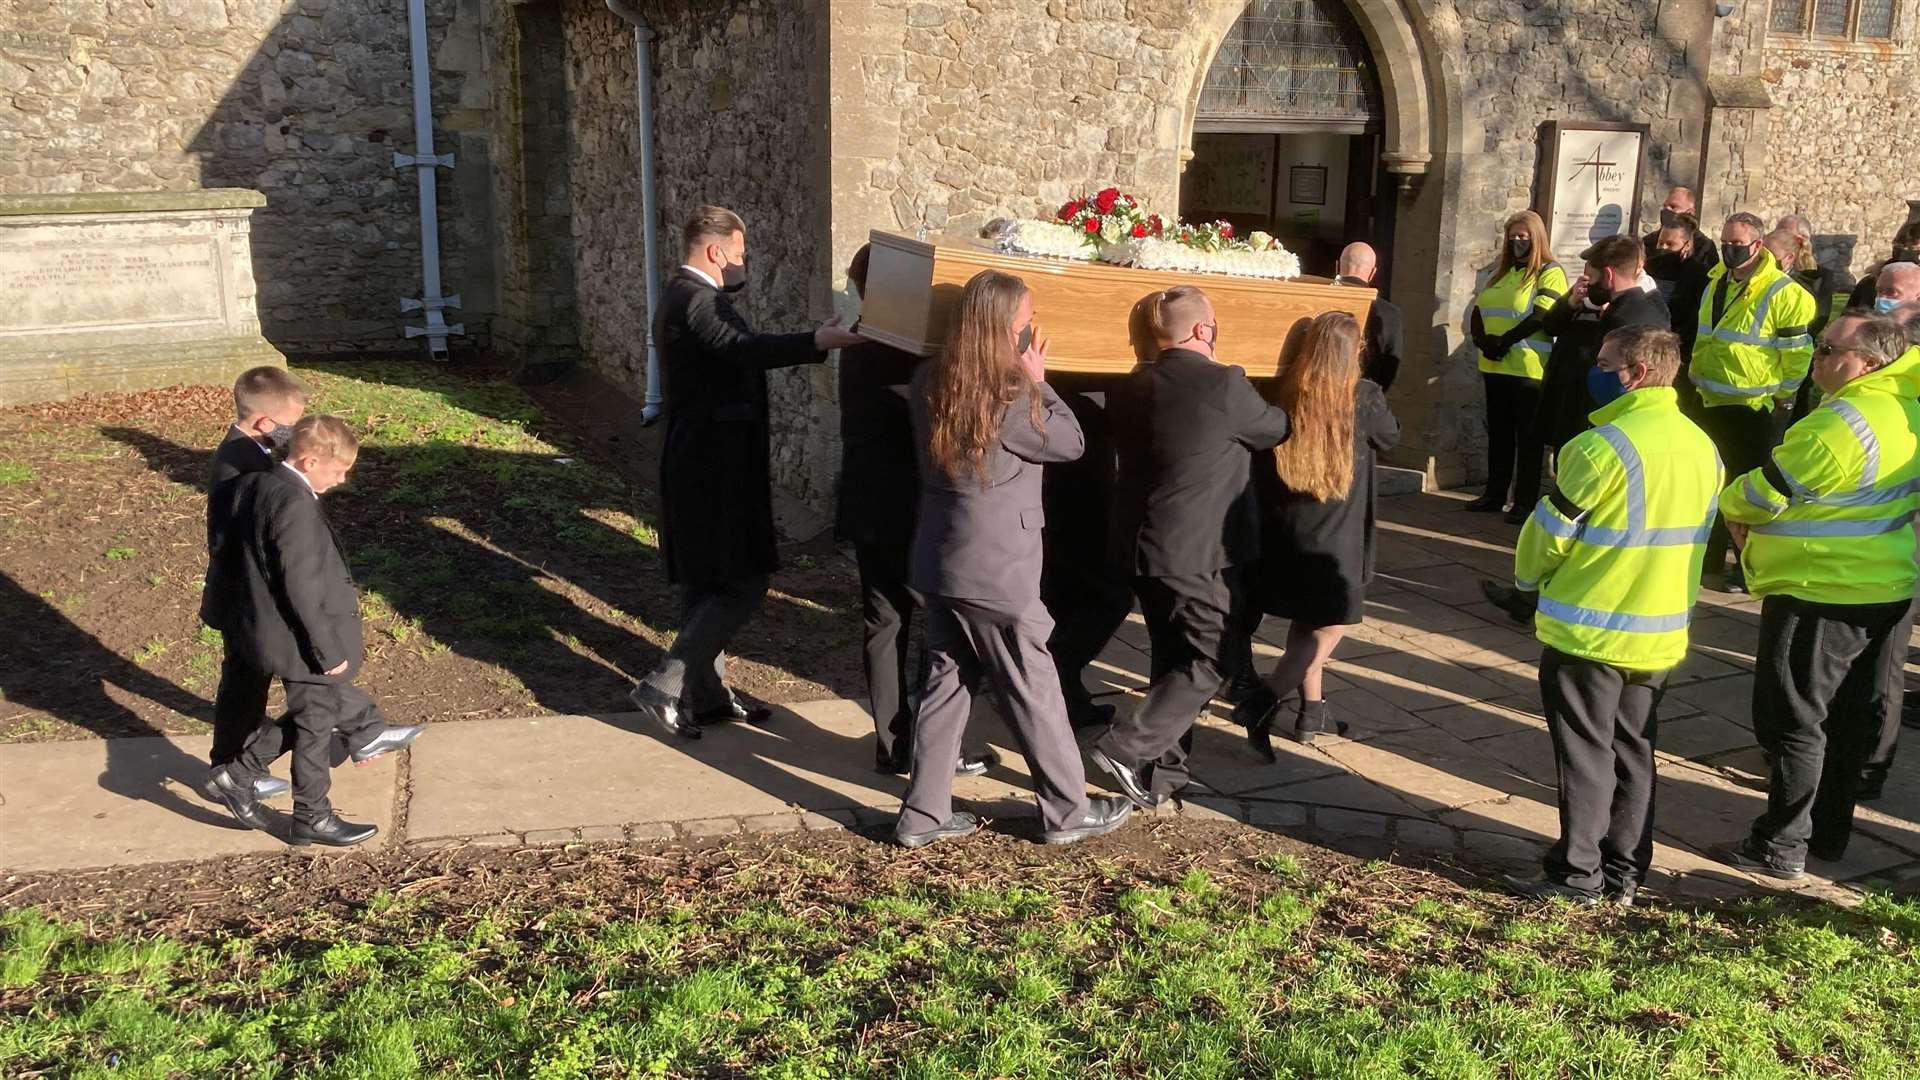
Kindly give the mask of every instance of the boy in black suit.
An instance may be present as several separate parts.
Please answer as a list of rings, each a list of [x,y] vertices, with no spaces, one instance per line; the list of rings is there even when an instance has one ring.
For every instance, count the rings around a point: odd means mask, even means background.
[[[216,592],[214,556],[231,514],[235,483],[244,475],[273,468],[295,425],[303,416],[309,399],[305,387],[283,367],[263,366],[246,370],[236,381],[233,392],[236,419],[213,457],[208,486],[207,525],[209,567],[201,614],[204,623],[225,634],[219,612],[210,610],[204,599]],[[271,676],[248,665],[236,650],[225,645],[215,707],[210,765],[216,767],[232,761],[265,716]],[[284,780],[265,776],[254,785],[256,798],[274,798],[290,790]],[[208,799],[220,799],[210,773],[200,789]]]
[[[231,517],[214,560],[221,573],[210,576],[207,599],[229,626],[227,644],[255,669],[283,679],[288,708],[283,720],[262,720],[235,760],[214,769],[211,782],[240,821],[265,831],[269,822],[256,805],[251,786],[289,746],[283,730],[292,731],[294,812],[290,843],[347,846],[373,837],[378,828],[344,821],[331,809],[329,748],[336,730],[357,765],[406,746],[424,730],[424,725],[390,728],[376,702],[351,684],[362,662],[363,643],[356,591],[335,534],[320,505],[319,495],[343,483],[357,457],[358,441],[339,418],[322,415],[304,418],[294,428],[285,461],[275,468],[250,473],[235,481]]]

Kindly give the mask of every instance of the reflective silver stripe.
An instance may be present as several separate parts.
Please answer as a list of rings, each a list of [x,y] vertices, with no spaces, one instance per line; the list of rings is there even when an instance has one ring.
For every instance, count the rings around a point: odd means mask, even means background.
[[[1833,411],[1845,421],[1860,445],[1865,457],[1862,475],[1858,488],[1862,490],[1870,490],[1875,486],[1880,462],[1880,445],[1871,424],[1857,406],[1844,399],[1837,398],[1826,401],[1823,407]]]
[[[1780,388],[1779,384],[1748,388],[1738,387],[1703,377],[1690,371],[1689,380],[1698,388],[1733,397],[1754,398],[1770,396],[1776,393]]]
[[[1913,515],[1911,511],[1894,518],[1859,520],[1779,521],[1753,526],[1751,532],[1769,535],[1806,538],[1827,537],[1869,537],[1897,531],[1909,525]]]
[[[1908,498],[1920,491],[1920,479],[1883,490],[1859,490],[1851,492],[1837,493],[1813,499],[1806,500],[1816,505],[1836,507],[1879,505],[1895,502]]]
[[[1748,476],[1743,483],[1743,493],[1747,501],[1757,508],[1777,514],[1787,509],[1788,503],[1785,499],[1775,502],[1758,489],[1752,477]]]
[[[1584,528],[1579,537],[1581,542],[1596,546],[1619,548],[1663,547],[1686,546],[1705,543],[1711,530],[1710,522],[1693,528],[1689,526],[1645,529],[1634,531],[1607,528],[1589,525]]]
[[[1691,613],[1685,611],[1667,615],[1644,615],[1621,612],[1610,612],[1576,606],[1542,596],[1538,604],[1539,614],[1570,624],[1615,631],[1638,633],[1666,633],[1686,629]]]
[[[1777,295],[1790,285],[1794,284],[1790,277],[1783,274],[1763,294],[1755,308],[1750,333],[1757,338],[1766,325],[1771,305]]]
[[[1813,346],[1813,340],[1811,335],[1804,334],[1795,337],[1787,338],[1775,338],[1772,342],[1773,347],[1786,350]]]
[[[1543,498],[1537,505],[1531,517],[1544,530],[1550,535],[1560,539],[1572,539],[1578,536],[1582,528],[1578,522],[1568,521],[1552,508],[1551,501]]]
[[[1480,307],[1480,312],[1483,318],[1493,317],[1506,318],[1517,320],[1523,319],[1529,312],[1503,308],[1496,308]]]
[[[1526,592],[1538,592],[1540,582],[1536,579],[1521,579],[1515,578],[1515,587],[1521,591]]]
[[[1614,450],[1625,472],[1627,504],[1626,511],[1628,533],[1639,533],[1645,530],[1646,511],[1644,477],[1641,458],[1629,439],[1617,426],[1609,424],[1594,429]]]
[[[1545,353],[1550,353],[1552,349],[1553,344],[1550,339],[1528,339],[1523,342],[1524,346],[1538,352]]]

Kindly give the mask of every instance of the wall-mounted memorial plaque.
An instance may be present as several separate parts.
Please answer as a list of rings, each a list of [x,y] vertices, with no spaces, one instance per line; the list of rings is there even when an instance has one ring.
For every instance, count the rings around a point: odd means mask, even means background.
[[[1551,121],[1544,124],[1541,135],[1542,157],[1537,203],[1545,219],[1555,257],[1565,265],[1572,265],[1584,250],[1602,238],[1619,234],[1636,235],[1648,126],[1644,124]]]

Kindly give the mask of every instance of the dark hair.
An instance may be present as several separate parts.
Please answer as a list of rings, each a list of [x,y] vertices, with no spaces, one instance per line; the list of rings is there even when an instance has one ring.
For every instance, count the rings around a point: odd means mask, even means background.
[[[1630,325],[1613,330],[1602,340],[1602,350],[1611,344],[1628,363],[1640,364],[1649,370],[1649,384],[1668,387],[1673,384],[1681,362],[1681,344],[1679,336],[1670,330],[1644,325]]]
[[[1589,247],[1582,255],[1583,261],[1588,264],[1618,271],[1626,275],[1632,275],[1640,268],[1643,258],[1643,250],[1640,241],[1625,235],[1615,235],[1603,239]]]
[[[864,244],[854,253],[847,270],[847,278],[858,294],[863,298],[867,277],[870,258],[871,244]]]
[[[1749,227],[1755,232],[1757,238],[1764,237],[1769,231],[1763,221],[1756,215],[1750,212],[1741,212],[1731,215],[1726,222],[1726,226],[1741,225]]]
[[[735,233],[745,233],[745,226],[741,218],[731,210],[719,206],[703,205],[696,208],[683,226],[682,233],[684,253],[690,254],[705,244],[728,239]]]
[[[1894,236],[1894,244],[1920,245],[1920,220],[1908,221],[1898,229]]]
[[[235,382],[233,393],[237,421],[243,423],[257,416],[267,413],[284,404],[295,401],[304,405],[308,399],[308,392],[302,383],[281,366],[265,365],[249,369],[241,374]]]

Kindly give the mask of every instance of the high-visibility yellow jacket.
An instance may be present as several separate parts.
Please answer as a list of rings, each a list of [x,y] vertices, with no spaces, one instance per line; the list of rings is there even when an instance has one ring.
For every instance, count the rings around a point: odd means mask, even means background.
[[[1676,391],[1670,387],[1648,387],[1631,392],[1589,415],[1595,427],[1571,440],[1558,454],[1557,490],[1541,500],[1521,531],[1514,574],[1518,588],[1539,592],[1535,621],[1536,636],[1545,645],[1563,653],[1632,670],[1663,670],[1677,665],[1687,653],[1689,616],[1697,595],[1704,550],[1722,480],[1720,460],[1710,439],[1679,411]]]
[[[1515,268],[1490,283],[1481,291],[1476,300],[1483,328],[1490,335],[1498,338],[1534,314],[1544,314],[1560,302],[1568,291],[1568,278],[1559,265],[1547,262],[1535,275],[1528,275],[1523,268]],[[1534,380],[1542,379],[1547,358],[1552,348],[1552,339],[1537,330],[1527,339],[1515,345],[1497,361],[1481,355],[1478,368],[1483,372],[1520,376]]]
[[[1750,526],[1741,557],[1749,591],[1760,596],[1783,594],[1819,604],[1871,604],[1911,599],[1916,576],[1913,516],[1920,499],[1920,347],[1885,367],[1849,382],[1792,425],[1766,464],[1729,484],[1719,501],[1729,521]]]
[[[1689,377],[1706,406],[1742,405],[1755,409],[1769,408],[1774,401],[1789,402],[1807,375],[1813,350],[1810,326],[1817,312],[1814,298],[1779,267],[1771,253],[1762,251],[1760,264],[1745,283],[1728,280],[1724,263],[1710,270],[1698,317],[1698,330],[1689,366]],[[1723,281],[1727,283],[1727,302],[1717,323],[1714,318],[1714,301]]]

